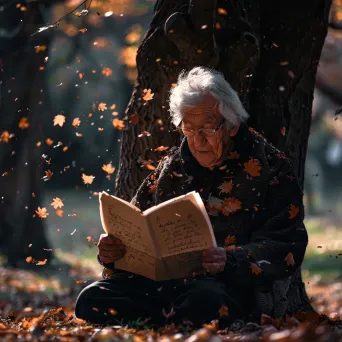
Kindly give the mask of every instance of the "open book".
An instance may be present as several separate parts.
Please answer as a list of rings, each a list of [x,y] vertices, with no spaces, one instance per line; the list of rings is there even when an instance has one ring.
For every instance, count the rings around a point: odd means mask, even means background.
[[[125,257],[115,262],[115,268],[144,276],[153,280],[164,280],[189,277],[195,272],[203,272],[202,261],[202,251],[212,247],[216,247],[216,242],[211,223],[201,198],[197,192],[193,191],[179,197],[166,201],[143,212],[128,202],[103,192],[99,196],[102,226],[106,233],[120,239],[126,247]]]

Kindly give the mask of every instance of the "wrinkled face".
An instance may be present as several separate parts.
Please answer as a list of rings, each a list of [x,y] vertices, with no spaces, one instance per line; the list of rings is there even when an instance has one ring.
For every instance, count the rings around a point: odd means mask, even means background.
[[[192,135],[187,135],[188,144],[191,152],[200,165],[204,167],[212,168],[220,164],[225,156],[225,153],[231,141],[231,137],[237,133],[239,127],[229,131],[224,123],[216,132],[213,136],[207,137],[196,132]],[[202,102],[195,106],[184,110],[182,123],[181,126],[186,135],[186,129],[191,129],[195,130],[202,129],[216,129],[224,120],[217,107],[217,100],[210,96],[206,96]]]

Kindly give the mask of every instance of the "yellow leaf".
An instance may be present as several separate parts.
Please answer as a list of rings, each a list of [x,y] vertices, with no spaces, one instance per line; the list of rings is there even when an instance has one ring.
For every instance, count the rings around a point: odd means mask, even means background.
[[[105,164],[102,166],[102,170],[107,173],[109,174],[113,174],[115,170],[115,168],[111,165],[113,164]]]
[[[154,93],[152,93],[151,89],[144,89],[143,92],[143,100],[145,101],[149,101],[153,99],[154,95]]]
[[[82,177],[82,179],[85,185],[86,184],[92,184],[95,177],[91,175],[90,176],[86,175],[83,172]]]
[[[39,208],[35,211],[38,216],[43,219],[44,218],[48,218],[46,217],[50,214],[46,211],[48,210],[44,207],[43,208],[37,207]]]
[[[66,119],[64,115],[59,114],[55,116],[53,122],[54,122],[54,126],[60,125],[58,126],[62,127],[64,124]]]
[[[54,198],[52,204],[51,202],[51,206],[55,209],[62,208],[64,205],[63,201],[59,198],[58,197]]]

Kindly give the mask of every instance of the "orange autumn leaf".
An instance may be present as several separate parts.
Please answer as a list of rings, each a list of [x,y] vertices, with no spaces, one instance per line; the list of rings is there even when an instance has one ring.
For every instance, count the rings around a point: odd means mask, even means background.
[[[156,169],[156,167],[149,163],[146,163],[145,166],[148,170],[152,171]]]
[[[30,124],[29,126],[28,118],[27,117],[24,117],[20,118],[20,120],[18,126],[21,129],[25,129],[29,128]]]
[[[157,147],[154,151],[159,152],[165,151],[169,149],[169,147],[161,146]]]
[[[48,218],[46,217],[50,214],[46,211],[48,210],[44,207],[43,208],[37,207],[39,208],[35,211],[38,216],[43,219],[44,218]]]
[[[59,198],[58,197],[54,198],[52,204],[51,202],[51,206],[55,209],[62,208],[64,205],[63,201]]]
[[[56,213],[57,216],[62,218],[64,213],[64,211],[60,209],[58,209],[57,208]]]
[[[46,264],[47,263],[47,259],[42,260],[44,261],[38,261],[36,264],[36,265],[41,266]]]
[[[10,135],[8,131],[4,131],[3,133],[2,131],[0,138],[0,142],[7,143],[9,142],[9,139]]]
[[[123,130],[125,127],[124,121],[123,120],[115,119],[117,118],[113,119],[112,123],[114,128],[118,129],[119,130]]]
[[[32,256],[28,256],[26,259],[27,264],[28,263],[31,263],[33,260]]]
[[[40,46],[35,46],[35,52],[37,53],[46,51],[47,47],[48,46],[42,45]]]
[[[286,134],[286,128],[284,127],[282,127],[281,132],[281,133],[284,137]]]
[[[299,207],[295,206],[296,205],[291,205],[290,207],[289,216],[290,214],[289,218],[292,219],[293,219],[298,215],[299,211]]]
[[[258,265],[254,263],[250,263],[250,267],[252,271],[252,274],[258,275],[260,274],[262,270],[261,269]]]
[[[95,177],[91,175],[89,175],[89,176],[83,173],[82,175],[82,179],[85,185],[86,184],[92,184]]]
[[[66,120],[65,116],[61,114],[59,114],[55,116],[53,121],[54,125],[55,126],[59,125],[61,127],[63,126]]]
[[[51,146],[53,144],[53,140],[49,138],[48,137],[45,141],[48,146]]]
[[[229,160],[235,160],[233,159],[237,160],[241,157],[240,156],[236,151],[232,151],[227,158]]]
[[[87,28],[83,28],[79,29],[79,32],[84,33],[87,31]]]
[[[232,198],[225,199],[223,202],[222,207],[222,213],[226,216],[228,216],[233,213],[241,209],[242,202],[234,197],[230,197]]]
[[[112,70],[110,68],[106,67],[105,66],[102,70],[102,74],[106,76],[106,77],[110,77],[112,74]]]
[[[220,194],[223,193],[229,193],[227,194],[231,193],[233,185],[233,183],[231,179],[229,182],[226,181],[223,183],[218,187],[220,190]]]
[[[101,103],[98,104],[98,109],[99,111],[103,111],[107,110],[107,108],[106,103],[101,102]]]
[[[285,259],[284,259],[288,266],[292,265],[293,267],[295,263],[293,254],[290,252],[289,252]]]
[[[54,173],[50,170],[46,170],[48,171],[45,171],[45,177],[49,180],[52,178],[53,174]]]
[[[78,127],[79,126],[81,122],[79,118],[77,117],[73,119],[72,126],[74,127]]]
[[[234,235],[228,235],[225,240],[225,245],[235,245],[236,243],[236,236]]]
[[[260,176],[261,165],[260,164],[258,160],[251,158],[248,162],[244,163],[244,168],[246,173],[250,175],[251,177],[255,177]]]
[[[219,312],[220,317],[226,316],[230,315],[229,314],[228,310],[229,311],[227,306],[221,305],[221,307],[218,312]]]
[[[219,14],[223,15],[227,15],[229,13],[223,8],[218,8],[218,10],[217,10]]]
[[[109,174],[113,174],[115,170],[115,167],[112,166],[112,164],[105,164],[102,166],[102,170],[107,173]]]
[[[92,237],[91,236],[87,236],[87,241],[90,242],[92,241]]]
[[[149,101],[153,99],[154,95],[154,93],[152,93],[151,89],[144,89],[143,92],[143,100],[145,101]]]

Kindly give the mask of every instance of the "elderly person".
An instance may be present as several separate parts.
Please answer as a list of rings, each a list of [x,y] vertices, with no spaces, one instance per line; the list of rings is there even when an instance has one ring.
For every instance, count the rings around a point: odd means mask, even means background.
[[[115,261],[124,256],[124,247],[116,237],[100,236],[98,261],[105,267],[106,279],[90,285],[81,292],[76,303],[76,316],[92,322],[103,324],[140,319],[149,319],[148,323],[159,325],[172,322],[179,323],[191,323],[194,329],[217,318],[224,325],[229,325],[238,320],[258,321],[262,313],[278,317],[285,314],[287,307],[287,292],[291,276],[302,263],[308,241],[306,229],[303,223],[304,213],[301,190],[292,166],[284,154],[267,143],[265,139],[245,124],[248,116],[237,95],[221,74],[216,71],[197,66],[188,73],[183,72],[179,77],[177,85],[170,92],[170,110],[173,122],[185,136],[180,146],[172,149],[168,155],[144,181],[131,202],[143,211],[162,202],[194,190],[199,192],[209,214],[218,247],[203,251],[203,262],[204,274],[192,276],[188,278],[156,282],[143,277],[115,269]]]

